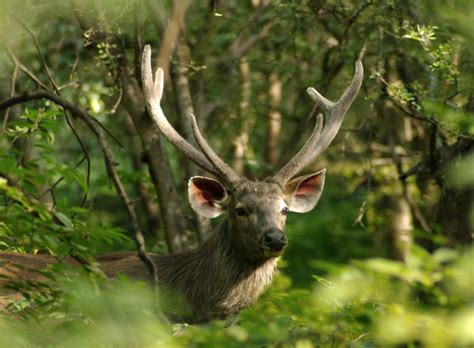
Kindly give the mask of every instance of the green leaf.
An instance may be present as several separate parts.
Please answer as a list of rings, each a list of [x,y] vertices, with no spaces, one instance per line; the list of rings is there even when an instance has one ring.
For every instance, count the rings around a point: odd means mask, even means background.
[[[55,212],[54,215],[67,229],[72,230],[74,229],[74,225],[68,216],[60,212]]]
[[[16,159],[2,156],[0,158],[0,172],[9,172],[18,165]]]

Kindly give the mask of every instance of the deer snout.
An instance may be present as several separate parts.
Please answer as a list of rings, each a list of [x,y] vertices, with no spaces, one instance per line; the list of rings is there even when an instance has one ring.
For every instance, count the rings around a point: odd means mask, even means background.
[[[261,242],[263,248],[272,251],[281,251],[287,244],[287,240],[285,234],[280,229],[276,228],[271,228],[269,229],[263,233],[262,237]]]

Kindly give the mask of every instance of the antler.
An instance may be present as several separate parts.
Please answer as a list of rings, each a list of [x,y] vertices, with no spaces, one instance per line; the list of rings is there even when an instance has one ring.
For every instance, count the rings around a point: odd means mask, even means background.
[[[212,165],[225,175],[228,182],[232,183],[236,182],[240,180],[239,176],[223,161],[214,151],[202,135],[200,131],[194,114],[191,114],[192,129],[194,137],[196,141],[202,152]]]
[[[335,137],[341,125],[346,113],[356,96],[361,86],[363,78],[363,66],[361,62],[361,57],[356,61],[354,75],[350,84],[346,89],[338,101],[334,103],[323,96],[313,87],[308,87],[307,92],[320,106],[326,114],[327,117],[324,129],[322,129],[322,114],[318,115],[315,127],[311,136],[300,150],[277,174],[273,176],[272,180],[276,182],[281,186],[284,186],[286,182],[315,159],[320,154],[328,147]]]
[[[198,166],[226,182],[230,184],[237,182],[240,178],[212,149],[202,135],[196,123],[194,115],[191,115],[194,136],[202,152],[198,151],[195,147],[182,138],[169,122],[163,112],[160,103],[163,93],[164,82],[163,81],[163,71],[160,67],[156,70],[155,79],[153,77],[151,62],[151,49],[149,45],[145,45],[142,59],[142,82],[147,108],[155,123],[168,140],[189,159]]]

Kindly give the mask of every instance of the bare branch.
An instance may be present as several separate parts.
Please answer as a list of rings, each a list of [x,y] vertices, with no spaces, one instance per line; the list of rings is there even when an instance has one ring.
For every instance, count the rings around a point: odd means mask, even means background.
[[[18,64],[14,64],[11,81],[10,88],[10,97],[13,97],[15,94],[16,84],[19,68]],[[3,122],[2,127],[2,133],[6,130],[9,118],[10,113],[10,109],[8,108],[5,113]]]
[[[258,33],[245,39],[245,41],[243,37],[239,36],[234,42],[231,46],[231,55],[230,60],[233,61],[238,60],[242,57],[252,48],[259,42],[268,36],[269,32],[273,25],[273,23],[266,23]]]
[[[429,123],[441,130],[445,131],[447,133],[460,138],[469,139],[474,139],[474,136],[467,134],[460,133],[450,129],[440,122],[437,118],[433,116],[425,115],[411,106],[405,107],[403,102],[394,96],[386,92],[388,98],[393,104],[396,107],[405,115],[411,118],[425,122]],[[379,77],[379,80],[387,87],[389,87],[389,83],[382,77]]]
[[[191,2],[190,0],[181,0],[179,1],[175,1],[172,13],[160,44],[160,51],[156,63],[156,65],[164,69],[165,74],[168,75],[169,67],[169,60],[173,52],[180,32],[183,25],[184,17],[187,10]]]
[[[50,89],[30,71],[27,67],[22,64],[14,54],[9,46],[6,42],[4,42],[7,52],[7,53],[13,64],[18,66],[19,70],[21,71],[32,80],[39,86],[44,89],[46,90]]]
[[[30,94],[25,94],[21,96],[14,97],[0,103],[0,111],[13,105],[34,100],[43,99],[49,100],[59,106],[75,115],[86,124],[96,137],[102,150],[107,171],[113,183],[117,193],[125,206],[131,222],[134,233],[134,239],[137,246],[139,257],[147,267],[155,285],[158,283],[158,276],[156,266],[153,261],[148,255],[146,251],[143,235],[141,231],[133,202],[130,200],[126,191],[115,168],[116,164],[114,160],[106,139],[102,131],[88,114],[88,113],[59,96],[48,91],[40,91]]]
[[[170,252],[183,251],[186,247],[186,235],[181,232],[185,230],[185,220],[179,202],[178,194],[167,154],[162,145],[162,138],[159,134],[154,126],[154,121],[145,108],[145,102],[143,93],[135,79],[130,75],[126,60],[120,62],[121,79],[124,92],[123,96],[124,100],[123,106],[131,116],[142,144],[143,152],[143,160],[146,164],[156,193],[164,230],[164,237]]]
[[[66,111],[64,111],[64,114],[67,124],[73,133],[80,146],[84,156],[83,158],[85,159],[86,163],[86,182],[88,188],[89,186],[90,181],[91,163],[89,153],[86,145],[72,123]],[[84,193],[82,200],[79,206],[83,207],[87,199],[88,194],[88,190],[87,189]],[[53,193],[53,189],[49,192]],[[78,165],[80,164],[82,160],[81,160]]]
[[[35,34],[30,30],[26,24],[24,24],[22,20],[21,20],[10,12],[11,17],[20,24],[20,25],[31,37],[33,41],[39,57],[50,82],[53,87],[54,91],[58,94],[59,94],[59,88],[52,76],[43,54],[42,53],[37,39]]]
[[[248,37],[244,29],[256,27],[259,20],[271,7],[271,2],[264,1],[257,7],[255,12],[253,16],[247,21],[240,31],[239,35],[233,42],[230,46],[230,62],[238,60],[244,56],[251,49],[259,42],[267,37],[270,32],[270,30],[273,26],[275,22],[269,22],[262,26],[258,33]]]
[[[152,200],[146,185],[146,183],[141,180],[134,180],[136,190],[140,196],[147,223],[148,231],[148,235],[158,239],[159,237],[159,230],[161,226],[161,222],[159,216],[159,212],[158,205]],[[143,158],[144,154],[141,142],[131,115],[128,112],[125,118],[125,130],[129,137],[128,145],[130,146],[131,152],[133,169],[137,172],[142,172],[143,168]]]

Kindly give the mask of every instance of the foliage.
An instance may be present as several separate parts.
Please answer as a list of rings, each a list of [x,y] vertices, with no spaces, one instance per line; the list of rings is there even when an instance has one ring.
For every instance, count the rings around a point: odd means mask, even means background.
[[[188,10],[180,43],[185,46],[179,57],[174,53],[163,107],[172,121],[186,134],[176,75],[178,68],[184,68],[196,114],[212,144],[228,162],[235,161],[235,144],[245,138],[245,175],[262,178],[278,166],[268,160],[269,121],[276,111],[282,118],[277,151],[279,163],[291,156],[310,132],[315,113],[303,88],[312,84],[334,100],[351,75],[352,64],[364,46],[366,76],[361,94],[345,119],[342,131],[321,159],[307,171],[328,167],[328,176],[324,195],[314,213],[288,217],[289,247],[279,264],[280,274],[257,303],[234,318],[200,325],[171,324],[160,318],[156,294],[145,284],[125,279],[106,281],[94,261],[97,254],[135,249],[131,236],[134,225],[117,194],[98,135],[79,118],[49,100],[35,100],[0,110],[0,252],[49,254],[60,260],[73,258],[83,267],[71,267],[61,262],[40,272],[46,280],[11,284],[3,290],[21,291],[23,298],[8,305],[9,314],[0,317],[0,346],[150,346],[206,346],[371,347],[384,346],[473,347],[473,249],[468,245],[474,224],[473,191],[474,88],[473,31],[474,6],[467,0],[419,1],[292,1],[280,0],[259,8],[253,4],[266,1],[215,1],[192,4]],[[162,37],[176,1],[113,1],[0,3],[0,101],[57,86],[60,96],[86,112],[103,132],[113,155],[113,164],[136,209],[149,250],[163,254],[169,248],[163,216],[171,197],[158,194],[156,180],[165,180],[165,172],[154,173],[150,159],[164,149],[166,156],[158,159],[172,168],[171,186],[178,192],[177,205],[187,247],[194,247],[201,237],[195,232],[199,222],[184,201],[187,177],[196,174],[170,144],[145,136],[152,126],[142,122],[143,107],[130,91],[139,81],[128,82],[136,76],[141,45],[164,46]],[[282,96],[276,103],[271,94],[272,81],[282,85]],[[246,39],[257,39],[242,56],[236,55]],[[397,244],[400,236],[409,241],[404,245]]]
[[[61,288],[48,303],[38,296],[31,304],[37,307],[20,321],[3,318],[0,340],[4,346],[138,346],[152,347],[197,346],[215,347],[262,346],[318,347],[351,345],[356,347],[393,346],[404,344],[420,344],[427,347],[453,346],[460,347],[474,345],[474,337],[471,330],[474,318],[472,311],[467,307],[473,298],[472,283],[472,265],[474,254],[472,249],[459,252],[446,248],[439,249],[431,255],[420,248],[416,248],[407,263],[376,258],[353,262],[346,266],[334,265],[330,277],[313,276],[315,280],[311,290],[292,288],[290,278],[281,274],[257,304],[241,313],[239,317],[197,326],[165,323],[157,314],[154,295],[146,285],[121,279],[114,282],[111,289],[102,289],[89,279],[76,276],[57,279]]]
[[[97,247],[104,243],[122,243],[126,237],[121,230],[106,224],[98,224],[88,219],[89,210],[79,205],[71,205],[72,201],[68,198],[63,199],[59,197],[53,201],[54,210],[49,210],[43,199],[50,189],[44,187],[51,182],[55,186],[63,182],[69,187],[87,193],[89,187],[81,170],[58,163],[55,145],[55,135],[62,130],[57,118],[63,116],[56,111],[38,111],[26,109],[25,114],[16,122],[12,122],[5,138],[6,142],[12,143],[32,135],[34,139],[32,146],[36,156],[31,158],[23,157],[20,166],[17,161],[18,149],[11,147],[8,151],[1,154],[2,171],[22,184],[21,188],[10,183],[5,178],[0,178],[0,189],[7,204],[1,207],[0,213],[3,221],[0,227],[2,242],[1,251],[34,252],[46,248],[51,254],[61,258],[72,255],[86,259],[97,252]]]

